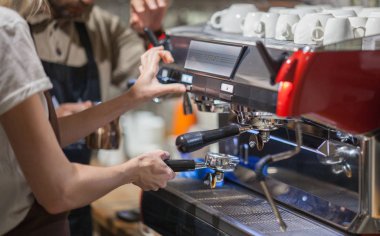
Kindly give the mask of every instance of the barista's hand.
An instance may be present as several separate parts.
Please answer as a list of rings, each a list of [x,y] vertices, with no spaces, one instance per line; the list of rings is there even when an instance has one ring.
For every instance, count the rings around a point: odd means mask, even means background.
[[[143,33],[144,27],[148,27],[153,31],[157,31],[162,29],[162,22],[166,13],[168,5],[167,0],[131,0],[130,11],[130,23],[132,28],[139,33]]]
[[[164,151],[158,150],[143,154],[131,160],[131,162],[136,162],[132,164],[137,167],[135,172],[135,176],[133,179],[133,183],[141,188],[146,191],[148,190],[152,190],[156,191],[160,188],[165,188],[168,181],[174,178],[175,174],[163,161],[170,157],[169,153]]]
[[[64,103],[60,104],[60,106],[55,109],[57,116],[58,117],[62,117],[74,114],[75,113],[77,113],[91,107],[92,106],[92,102],[90,101],[84,101],[86,102],[70,103]]]
[[[141,65],[139,68],[141,74],[132,88],[129,90],[134,96],[136,98],[143,101],[147,101],[155,97],[158,97],[166,94],[173,93],[182,93],[186,91],[185,85],[179,83],[169,84],[162,84],[157,80],[156,76],[158,72],[159,68],[159,63],[162,58],[164,63],[170,63],[175,62],[170,52],[163,50],[162,46],[150,49],[141,56]]]

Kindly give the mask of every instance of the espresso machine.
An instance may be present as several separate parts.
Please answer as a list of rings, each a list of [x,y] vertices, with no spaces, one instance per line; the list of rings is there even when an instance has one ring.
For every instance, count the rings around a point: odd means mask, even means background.
[[[158,77],[163,83],[179,82],[186,84],[189,94],[199,111],[219,113],[220,129],[183,134],[177,138],[177,147],[182,153],[191,152],[215,142],[219,142],[219,153],[239,158],[238,165],[222,175],[209,174],[209,182],[204,176],[196,178],[177,178],[169,183],[167,188],[154,192],[143,192],[142,197],[142,212],[144,223],[164,235],[327,235],[380,234],[380,52],[379,48],[380,36],[367,37],[324,46],[307,46],[267,39],[255,39],[223,33],[204,25],[173,28],[169,33],[165,45],[173,54],[176,63],[161,66]],[[221,182],[217,186],[211,182]]]

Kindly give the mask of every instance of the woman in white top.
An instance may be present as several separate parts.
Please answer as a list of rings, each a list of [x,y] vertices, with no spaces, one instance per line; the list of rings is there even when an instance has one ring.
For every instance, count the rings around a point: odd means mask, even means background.
[[[47,104],[43,92],[51,88],[51,83],[45,74],[35,50],[28,26],[25,20],[12,10],[0,6],[0,190],[0,236],[7,233],[15,235],[21,232],[41,234],[54,231],[54,235],[63,235],[67,233],[64,228],[58,232],[53,226],[57,224],[58,220],[54,220],[54,215],[83,206],[124,184],[133,183],[145,190],[156,190],[166,186],[167,181],[174,178],[175,174],[162,160],[169,158],[169,153],[160,150],[144,154],[120,165],[112,167],[96,167],[70,163],[64,155],[61,148],[89,134],[97,128],[109,122],[125,112],[138,106],[154,97],[169,93],[180,93],[185,91],[185,87],[179,84],[163,85],[157,81],[156,76],[158,69],[158,64],[161,59],[166,63],[171,63],[173,59],[169,52],[165,51],[160,47],[149,50],[141,57],[140,76],[135,85],[126,93],[110,101],[70,116],[58,119],[60,144],[49,122]],[[24,15],[30,14],[43,4],[45,0],[0,0],[0,5],[14,8]],[[37,217],[29,215],[33,204],[41,205],[46,211],[44,217],[52,219],[49,223],[40,223],[40,225],[50,225],[52,231],[39,230],[37,226],[27,226],[26,219],[33,219]],[[18,227],[25,231],[17,231]]]

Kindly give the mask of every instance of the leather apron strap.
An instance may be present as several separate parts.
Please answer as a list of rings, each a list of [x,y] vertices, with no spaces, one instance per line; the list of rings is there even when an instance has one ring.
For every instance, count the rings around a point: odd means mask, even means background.
[[[44,94],[47,102],[49,118],[49,121],[53,129],[58,142],[59,143],[61,143],[61,139],[60,134],[58,121],[54,106],[52,102],[52,99],[49,91],[45,91]]]

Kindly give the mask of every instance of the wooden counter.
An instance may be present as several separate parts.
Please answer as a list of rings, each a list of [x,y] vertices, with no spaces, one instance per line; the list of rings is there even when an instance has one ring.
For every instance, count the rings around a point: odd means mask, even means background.
[[[141,190],[136,186],[132,184],[128,184],[118,188],[105,196],[92,203],[92,211],[94,228],[98,235],[105,236],[109,236],[113,235],[122,236],[130,235],[137,236],[155,236],[159,235],[151,229],[146,226],[141,222],[131,223],[126,222],[121,220],[116,217],[116,212],[120,210],[136,209],[140,207],[140,196]]]

